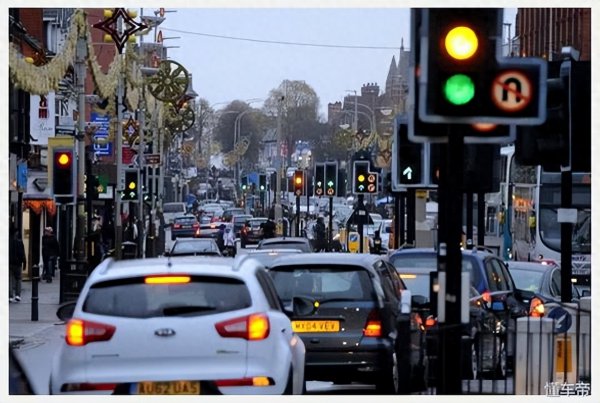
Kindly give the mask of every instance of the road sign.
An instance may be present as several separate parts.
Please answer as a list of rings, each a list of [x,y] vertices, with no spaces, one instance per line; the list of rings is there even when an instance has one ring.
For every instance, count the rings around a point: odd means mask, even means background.
[[[566,333],[571,326],[573,322],[571,314],[563,308],[558,306],[551,310],[547,317],[554,320],[554,333]]]
[[[516,70],[510,70],[499,73],[493,80],[492,97],[494,104],[501,110],[509,112],[514,112],[522,110],[531,102],[533,87],[528,76]]]
[[[145,164],[148,165],[156,165],[160,164],[160,154],[145,154]]]

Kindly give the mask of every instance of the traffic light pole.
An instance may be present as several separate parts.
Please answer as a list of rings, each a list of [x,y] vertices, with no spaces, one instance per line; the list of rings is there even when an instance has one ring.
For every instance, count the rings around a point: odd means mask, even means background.
[[[437,390],[438,394],[451,395],[461,394],[462,387],[461,380],[461,371],[456,369],[461,360],[461,334],[460,330],[461,318],[461,305],[462,297],[461,292],[462,254],[460,247],[462,228],[462,199],[463,153],[463,138],[461,134],[454,132],[449,128],[447,153],[445,169],[440,170],[440,183],[439,188],[441,213],[445,218],[440,224],[440,244],[438,250],[438,273],[445,276],[445,285],[440,286],[440,294],[438,298],[442,304],[438,316],[440,327],[439,372],[438,377],[439,381]]]
[[[359,253],[364,253],[363,240],[363,233],[364,229],[363,222],[362,220],[359,220],[357,225],[357,229],[359,234]],[[360,193],[357,198],[358,202],[357,203],[357,209],[359,212],[365,212],[366,214],[366,210],[364,204],[364,194]]]
[[[122,256],[122,233],[121,197],[121,193],[123,190],[123,177],[122,154],[122,139],[123,131],[122,118],[123,82],[123,75],[119,73],[117,89],[117,123],[116,146],[116,177],[116,189],[114,193],[115,201],[115,260],[121,260]]]
[[[299,195],[297,195],[296,198],[296,211],[295,236],[298,237],[300,236],[300,207],[301,199]]]
[[[328,221],[329,219],[328,228],[328,240],[327,247],[326,251],[331,251],[332,249],[332,244],[333,238],[332,240],[333,222],[333,196],[329,197],[329,214]]]

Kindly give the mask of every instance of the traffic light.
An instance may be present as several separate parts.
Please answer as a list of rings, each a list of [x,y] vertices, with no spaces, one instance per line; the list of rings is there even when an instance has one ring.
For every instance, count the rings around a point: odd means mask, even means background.
[[[353,168],[353,193],[367,193],[367,179],[369,174],[369,170],[370,164],[368,161],[354,161]]]
[[[90,200],[94,200],[98,199],[99,193],[100,182],[98,176],[90,174],[91,175],[85,175],[85,190],[86,198],[89,198]]]
[[[322,163],[316,163],[315,165],[314,182],[315,180],[314,191],[314,196],[323,196],[325,191],[325,165]]]
[[[295,170],[294,174],[293,179],[294,192],[296,196],[300,196],[304,194],[304,171],[302,170]]]
[[[137,201],[138,199],[138,195],[140,190],[139,171],[136,169],[129,169],[125,171],[125,188],[123,194],[122,200]]]
[[[248,180],[247,176],[243,176],[241,179],[241,188],[244,192],[248,190]]]
[[[262,192],[266,191],[267,189],[267,187],[266,174],[259,174],[259,191]]]
[[[75,166],[73,148],[53,148],[53,165],[52,186],[54,197],[72,198],[74,194],[74,172]]]
[[[379,184],[379,174],[376,172],[368,172],[367,179],[367,188],[366,192],[369,193],[376,193],[378,192]]]
[[[503,10],[488,8],[458,8],[448,9],[432,8],[418,10],[417,25],[420,29],[414,41],[418,44],[421,37],[425,45],[420,50],[417,72],[419,76],[419,93],[418,115],[421,120],[431,123],[485,123],[530,125],[542,123],[545,118],[543,106],[545,99],[545,60],[532,58],[500,58]]]
[[[325,162],[325,189],[326,195],[332,197],[337,195],[338,181],[338,165],[336,161],[332,162]]]
[[[393,150],[392,168],[395,176],[395,182],[400,186],[412,186],[424,184],[423,178],[424,144],[410,141],[408,137],[408,128],[407,119],[403,117],[398,117],[395,122],[395,134]]]

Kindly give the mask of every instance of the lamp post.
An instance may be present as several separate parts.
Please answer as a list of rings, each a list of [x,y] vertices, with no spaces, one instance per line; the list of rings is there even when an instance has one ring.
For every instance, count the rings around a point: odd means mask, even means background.
[[[348,92],[353,92],[354,94],[354,112],[353,129],[354,133],[356,133],[358,129],[358,98],[357,91],[355,90],[345,90]]]

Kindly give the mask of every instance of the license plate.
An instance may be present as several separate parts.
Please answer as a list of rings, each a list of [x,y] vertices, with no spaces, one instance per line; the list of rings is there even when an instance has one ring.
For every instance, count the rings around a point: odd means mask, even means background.
[[[196,395],[200,394],[200,381],[167,381],[165,382],[141,382],[137,384],[137,393],[143,395]]]
[[[321,320],[317,321],[292,321],[292,327],[293,331],[300,333],[301,332],[339,332],[340,328],[339,321],[330,321]]]

